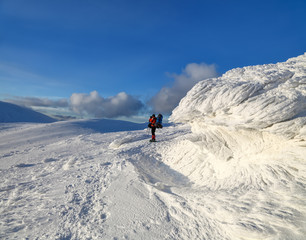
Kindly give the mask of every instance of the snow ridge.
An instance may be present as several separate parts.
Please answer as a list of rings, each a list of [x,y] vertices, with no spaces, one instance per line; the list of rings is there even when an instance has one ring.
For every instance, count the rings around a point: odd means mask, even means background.
[[[0,101],[0,113],[1,111],[0,118],[0,123],[24,122],[43,123],[48,123],[55,122],[56,120],[50,117],[32,110],[24,107],[9,103]]]

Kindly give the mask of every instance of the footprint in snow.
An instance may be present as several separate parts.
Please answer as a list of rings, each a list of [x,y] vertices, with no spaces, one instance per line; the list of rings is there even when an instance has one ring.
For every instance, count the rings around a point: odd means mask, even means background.
[[[36,165],[34,164],[28,164],[23,163],[16,165],[16,167],[21,168],[32,167]]]
[[[45,158],[43,162],[45,163],[48,163],[58,161],[58,159],[52,158],[47,158],[46,159]]]

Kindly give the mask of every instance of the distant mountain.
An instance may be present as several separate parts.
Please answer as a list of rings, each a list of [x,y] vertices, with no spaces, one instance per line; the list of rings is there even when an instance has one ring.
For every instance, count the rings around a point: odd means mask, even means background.
[[[56,120],[43,114],[37,112],[33,110],[13,104],[5,102],[0,101],[0,123],[24,122],[43,123],[48,123],[55,122]]]

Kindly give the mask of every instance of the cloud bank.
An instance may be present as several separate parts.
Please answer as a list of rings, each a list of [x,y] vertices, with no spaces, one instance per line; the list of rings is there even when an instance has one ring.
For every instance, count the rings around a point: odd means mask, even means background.
[[[15,97],[11,99],[6,99],[6,102],[9,102],[17,105],[26,107],[30,108],[35,107],[44,107],[61,108],[68,107],[68,103],[69,104],[67,99],[52,100],[47,98],[28,97]]]
[[[72,112],[82,116],[90,117],[103,118],[129,117],[133,115],[136,115],[143,109],[144,105],[140,100],[124,92],[118,93],[117,95],[107,98],[103,98],[97,91],[93,91],[89,94],[83,93],[73,93],[69,99],[65,99],[53,100],[45,98],[25,97],[16,97],[9,99],[4,100],[8,102],[25,107],[37,109],[44,108],[44,112],[47,112],[47,109],[50,109],[50,114],[55,108],[66,108],[67,114],[72,111]]]
[[[139,100],[134,97],[123,92],[119,93],[115,96],[110,97],[108,98],[104,98],[99,95],[97,91],[93,91],[89,94],[79,93],[74,93],[70,98],[70,107],[74,112],[82,115],[85,114],[100,118],[104,117],[107,118],[111,118],[123,116],[129,116],[136,115],[143,107],[143,103]]]
[[[174,108],[178,105],[180,101],[193,86],[198,82],[202,80],[218,76],[215,64],[209,65],[202,63],[198,64],[196,63],[189,63],[183,70],[181,74],[174,74],[170,75],[175,79],[173,85],[169,87],[164,87],[154,96],[150,99],[149,104],[153,109],[154,112],[160,112],[166,114],[170,114]]]

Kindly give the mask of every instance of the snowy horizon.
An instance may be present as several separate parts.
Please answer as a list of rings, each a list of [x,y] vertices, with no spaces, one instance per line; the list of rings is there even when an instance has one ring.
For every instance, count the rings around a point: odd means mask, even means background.
[[[89,93],[72,93],[69,98],[53,98],[30,97],[12,96],[4,98],[3,101],[31,109],[54,118],[58,117],[78,119],[86,119],[101,118],[125,120],[135,122],[145,122],[152,113],[161,113],[167,118],[178,104],[181,98],[198,82],[204,79],[217,76],[216,66],[203,63],[199,64],[195,63],[190,63],[184,68],[180,74],[172,74],[168,77],[174,78],[171,86],[164,87],[153,96],[146,100],[138,98],[140,96],[133,96],[125,92],[121,92],[114,96],[103,97],[98,91],[94,90]]]
[[[138,123],[147,122],[148,117],[153,113],[162,113],[165,117],[165,121],[168,121],[169,112],[172,112],[186,94],[193,86],[199,82],[213,78],[222,79],[223,76],[229,75],[233,72],[237,71],[241,71],[246,68],[255,68],[262,65],[255,65],[242,68],[235,68],[217,77],[216,67],[214,65],[198,64],[188,64],[181,74],[173,74],[174,81],[172,86],[162,88],[155,96],[151,98],[149,102],[144,102],[134,97],[123,92],[111,97],[105,98],[101,97],[97,91],[93,91],[88,94],[82,93],[73,93],[69,99],[54,99],[31,97],[18,97],[4,98],[4,102],[15,104],[19,106],[28,108],[56,119],[99,119],[101,118],[123,120]],[[267,66],[281,63],[273,63],[264,65]],[[155,106],[151,110],[149,106]],[[300,58],[306,54],[305,52]]]

